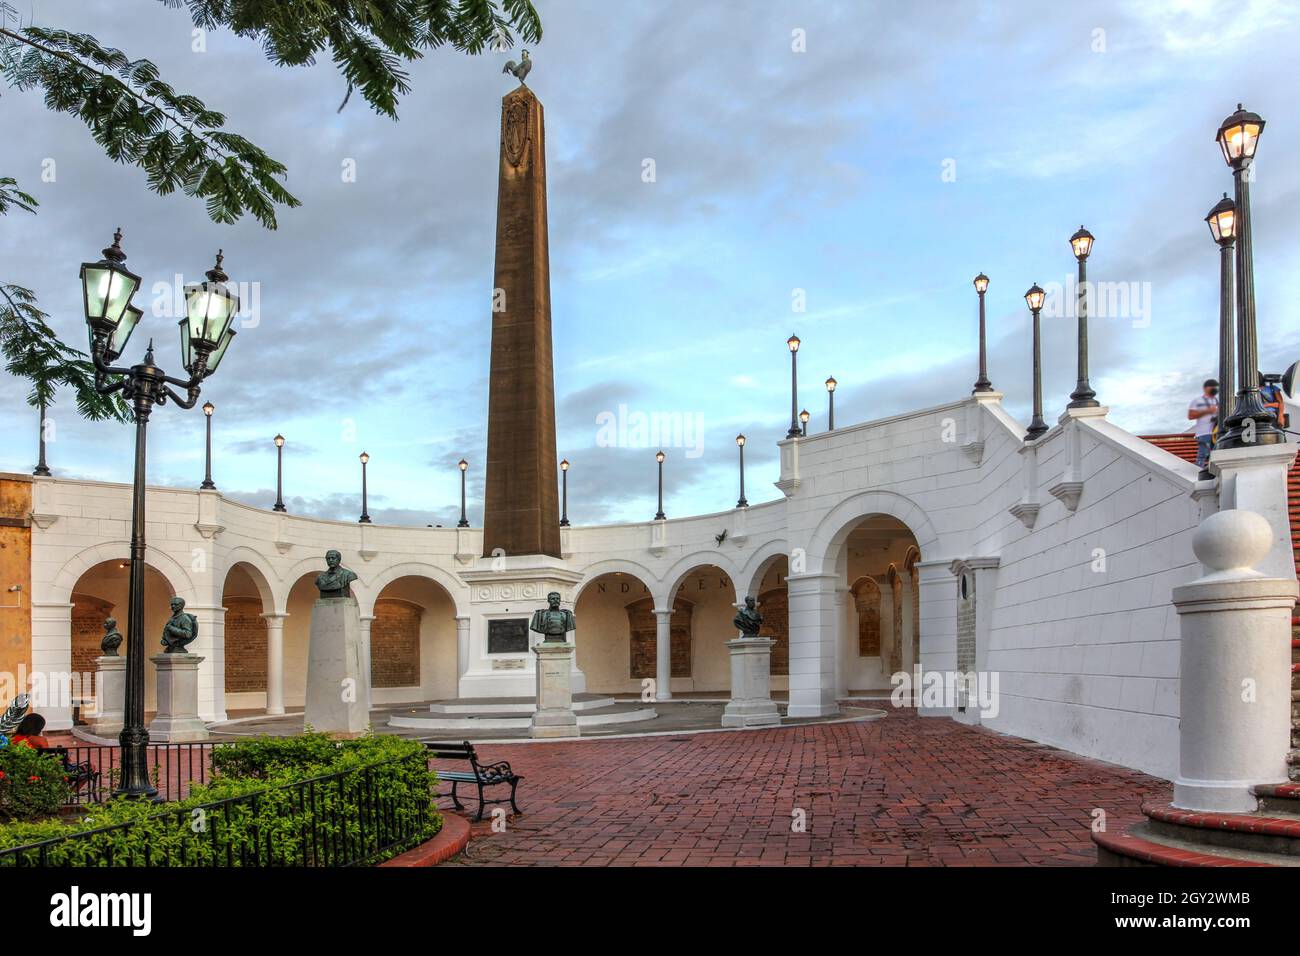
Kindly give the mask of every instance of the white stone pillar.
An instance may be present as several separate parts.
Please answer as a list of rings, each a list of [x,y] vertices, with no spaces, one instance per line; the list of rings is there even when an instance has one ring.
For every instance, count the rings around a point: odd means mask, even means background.
[[[901,655],[900,656],[902,671],[912,673],[917,662],[914,647],[913,636],[915,632],[913,586],[910,573],[899,569],[900,590],[899,597],[901,604],[901,624],[902,632],[898,637]]]
[[[1208,573],[1173,590],[1173,602],[1180,617],[1180,762],[1172,805],[1184,809],[1213,812],[1250,812],[1259,808],[1251,787],[1286,781],[1290,728],[1290,618],[1298,593],[1296,577],[1270,578],[1252,568],[1266,562],[1274,543],[1274,530],[1266,517],[1234,508],[1209,516],[1193,534],[1191,546]]]
[[[653,612],[656,618],[656,681],[655,700],[660,701],[672,700],[671,685],[671,623],[672,609],[655,608]]]
[[[829,573],[803,573],[787,576],[789,649],[789,704],[787,715],[792,718],[832,716],[839,712],[835,698],[835,657],[838,625],[835,592],[837,575]]]
[[[267,631],[266,704],[266,714],[271,715],[281,715],[285,713],[284,702],[284,681],[283,626],[288,614],[266,613],[261,615],[266,623]]]
[[[354,597],[320,597],[312,606],[308,654],[305,723],[317,730],[340,735],[358,735],[369,728],[368,698],[364,668],[365,646],[362,637],[358,602]]]
[[[770,697],[770,667],[771,649],[776,643],[772,638],[758,637],[748,638],[743,635],[726,643],[730,653],[731,677],[731,698],[725,708],[721,720],[721,726],[741,728],[779,725],[781,721],[777,705]]]
[[[150,657],[156,668],[157,709],[155,718],[148,726],[148,735],[151,742],[166,743],[194,742],[208,739],[209,733],[197,710],[202,657],[191,653],[162,653]]]
[[[33,693],[32,707],[46,717],[48,730],[64,730],[72,728],[72,705],[69,686],[72,669],[71,646],[71,614],[74,607],[71,603],[33,601],[31,606],[32,646],[31,674],[20,673],[18,690]]]
[[[126,657],[113,655],[97,657],[96,696],[96,713],[91,725],[91,733],[102,737],[115,737],[123,730],[126,669]]]
[[[920,606],[921,671],[954,671],[956,667],[956,606],[957,588],[950,571],[951,559],[935,559],[917,562]],[[926,706],[923,700],[917,702],[917,711],[920,716],[952,716],[953,709],[943,706]],[[915,692],[920,693],[922,687],[913,687]]]
[[[361,653],[361,677],[360,698],[364,711],[368,716],[373,705],[372,658],[371,631],[375,615],[366,616],[362,615],[360,619]]]
[[[1288,443],[1218,450],[1211,453],[1210,466],[1219,476],[1219,510],[1241,509],[1254,512],[1268,521],[1272,529],[1271,547],[1266,557],[1256,568],[1265,575],[1280,578],[1295,578],[1296,572],[1288,508],[1287,473],[1296,455],[1296,444]]]
[[[194,614],[198,622],[198,634],[187,651],[201,660],[198,676],[198,713],[206,722],[226,721],[224,678],[225,653],[224,640],[224,616],[227,608],[217,605],[186,604],[185,611]],[[146,648],[158,646],[158,637],[146,633]]]
[[[457,673],[456,696],[461,696],[460,681],[469,670],[471,650],[471,617],[467,615],[457,615],[455,618],[457,658]]]
[[[840,585],[835,588],[835,596],[837,623],[836,648],[836,673],[835,688],[837,700],[847,698],[850,691],[850,676],[851,662],[857,656],[849,651],[852,640],[852,630],[848,625],[849,601],[847,600],[850,590],[847,586]]]
[[[554,738],[575,737],[580,735],[575,714],[572,709],[572,690],[571,677],[575,646],[568,643],[542,641],[532,648],[536,658],[536,709],[530,723],[530,735],[535,738]]]

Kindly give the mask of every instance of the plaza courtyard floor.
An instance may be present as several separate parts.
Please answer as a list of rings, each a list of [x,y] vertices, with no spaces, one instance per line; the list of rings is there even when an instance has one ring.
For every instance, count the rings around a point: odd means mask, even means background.
[[[770,730],[639,737],[542,744],[505,743],[481,747],[483,760],[509,760],[524,779],[518,796],[525,815],[508,818],[504,832],[492,832],[490,817],[476,826],[468,852],[449,865],[709,865],[1088,866],[1096,861],[1089,835],[1095,809],[1103,811],[1108,829],[1138,821],[1144,799],[1168,799],[1170,784],[1141,773],[1081,758],[1046,746],[902,710],[874,720],[800,725]],[[799,810],[806,825],[803,833],[793,831]]]

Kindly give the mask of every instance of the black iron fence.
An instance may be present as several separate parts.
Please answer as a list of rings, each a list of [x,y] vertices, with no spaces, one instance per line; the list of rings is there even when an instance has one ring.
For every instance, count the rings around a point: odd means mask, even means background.
[[[225,744],[207,742],[152,744],[147,747],[147,762],[149,778],[158,791],[161,799],[171,801],[186,799],[193,784],[207,783],[211,775],[213,749]],[[121,763],[121,748],[117,746],[97,745],[79,745],[50,748],[64,760],[73,789],[65,806],[82,806],[99,803],[111,796],[117,784]]]
[[[0,867],[97,866],[335,867],[366,864],[427,837],[434,810],[426,773],[428,762],[422,753],[357,769],[331,773],[196,806],[164,810],[140,818],[0,850]]]

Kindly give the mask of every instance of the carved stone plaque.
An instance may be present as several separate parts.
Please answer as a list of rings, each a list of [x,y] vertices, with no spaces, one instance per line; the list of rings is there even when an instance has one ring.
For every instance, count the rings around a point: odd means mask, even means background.
[[[488,654],[509,653],[524,653],[528,651],[529,643],[528,626],[529,618],[519,618],[515,619],[493,620],[488,621]]]
[[[529,135],[528,125],[529,119],[529,109],[525,102],[519,101],[510,105],[505,113],[504,120],[503,142],[505,155],[510,164],[518,167],[523,157],[527,146]]]

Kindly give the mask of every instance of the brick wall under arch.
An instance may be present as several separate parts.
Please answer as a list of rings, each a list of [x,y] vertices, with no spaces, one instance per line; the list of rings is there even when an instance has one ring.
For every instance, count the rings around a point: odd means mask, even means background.
[[[864,657],[875,657],[880,655],[881,614],[882,597],[879,585],[871,577],[862,577],[855,582],[851,589],[857,614],[858,630],[858,655]]]
[[[774,676],[789,676],[788,597],[788,590],[784,585],[761,592],[757,598],[758,609],[763,619],[759,635],[776,641],[771,650],[770,674]]]
[[[375,601],[374,618],[371,624],[371,660],[372,686],[378,688],[419,686],[421,682],[420,662],[421,620],[423,610],[419,605],[401,599],[381,597]]]
[[[103,625],[105,618],[114,616],[114,605],[106,600],[83,593],[73,593],[72,598],[73,605],[71,628],[71,641],[72,671],[87,676],[88,686],[82,685],[86,697],[95,693],[96,658],[101,657],[101,643],[105,633]],[[125,635],[126,622],[120,619],[117,629]],[[125,643],[117,650],[120,655],[125,655]]]
[[[630,650],[629,672],[632,679],[655,678],[657,671],[657,619],[653,612],[654,598],[645,598],[629,603],[626,608],[629,620]],[[671,678],[688,678],[692,676],[692,618],[694,603],[678,596],[674,601],[670,624],[670,642]]]
[[[265,692],[267,687],[267,623],[261,616],[263,609],[260,597],[228,596],[223,601],[225,608],[225,669],[224,680],[226,693]]]

